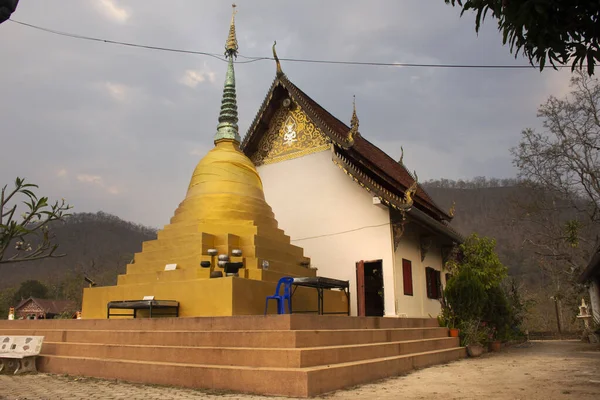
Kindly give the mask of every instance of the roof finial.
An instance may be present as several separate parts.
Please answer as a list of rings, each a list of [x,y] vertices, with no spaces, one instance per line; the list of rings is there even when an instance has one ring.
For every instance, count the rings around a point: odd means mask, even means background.
[[[276,75],[279,76],[283,75],[283,73],[279,59],[277,55],[276,48],[275,49],[276,43],[276,41],[274,41],[274,43],[272,47],[273,55],[274,58],[276,63]]]
[[[401,155],[399,160],[399,164],[403,165],[403,161],[404,153],[403,147],[401,145]]]
[[[453,201],[450,209],[448,214],[450,217],[454,217],[455,215],[455,209],[456,203],[457,202]]]
[[[225,55],[228,59],[228,63],[220,113],[219,118],[219,122],[214,140],[215,144],[222,141],[228,140],[240,143],[240,138],[237,125],[238,119],[233,58],[237,56],[238,45],[235,33],[235,21],[236,5],[233,4],[232,18],[228,37],[225,48]]]
[[[351,121],[351,128],[348,134],[348,140],[351,146],[354,142],[354,140],[355,136],[359,134],[358,127],[359,129],[359,120],[357,116],[356,109],[355,94],[353,97],[353,111]]]
[[[235,15],[237,12],[236,8],[236,4],[232,4],[232,14],[230,28],[228,37],[226,42],[225,51],[225,56],[229,58],[233,56],[233,57],[237,58],[238,45],[236,37],[235,24]]]

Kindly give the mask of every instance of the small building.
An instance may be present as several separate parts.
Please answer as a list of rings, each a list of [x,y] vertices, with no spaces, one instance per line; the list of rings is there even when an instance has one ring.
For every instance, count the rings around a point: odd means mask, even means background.
[[[42,319],[51,319],[66,312],[75,313],[77,306],[75,302],[71,300],[40,299],[31,297],[23,300],[15,307],[15,319],[25,319],[29,318]]]
[[[589,285],[588,287],[590,299],[590,305],[593,317],[595,321],[600,321],[600,246],[598,246],[591,258],[589,263],[582,273],[579,278],[580,283]]]

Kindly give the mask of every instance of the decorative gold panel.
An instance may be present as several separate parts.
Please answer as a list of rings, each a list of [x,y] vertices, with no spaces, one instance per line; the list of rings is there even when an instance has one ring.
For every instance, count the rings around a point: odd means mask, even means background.
[[[300,157],[306,155],[327,149],[330,145],[330,140],[322,131],[317,128],[303,111],[296,105],[293,110],[283,107],[277,111],[271,120],[268,130],[259,143],[257,151],[250,157],[255,165],[269,164]]]

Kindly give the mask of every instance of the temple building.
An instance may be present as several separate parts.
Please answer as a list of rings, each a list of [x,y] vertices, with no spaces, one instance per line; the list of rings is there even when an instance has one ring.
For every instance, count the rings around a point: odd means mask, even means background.
[[[181,202],[169,224],[159,231],[157,239],[143,243],[142,251],[134,256],[133,264],[128,264],[126,274],[118,276],[117,286],[84,288],[82,318],[107,318],[107,306],[109,302],[150,299],[177,302],[179,306],[178,316],[222,316],[262,314],[265,306],[265,297],[274,294],[276,285],[281,277],[314,277],[317,273],[301,247],[291,244],[290,239],[279,226],[272,209],[265,200],[262,181],[252,161],[241,151],[237,123],[238,119],[233,58],[237,56],[238,46],[233,13],[225,53],[228,63],[218,127],[214,139],[215,146],[198,164],[193,173],[185,199]],[[293,298],[295,309],[316,310],[317,297],[312,289],[300,287]],[[347,310],[347,297],[343,292],[326,290],[324,294],[326,312]],[[270,313],[276,311],[275,305],[271,305]]]
[[[215,147],[199,162],[192,175],[186,196],[156,240],[146,242],[115,286],[85,288],[82,309],[82,318],[106,318],[108,302],[149,299],[171,300],[178,303],[180,316],[221,316],[263,314],[266,296],[274,294],[276,283],[283,277],[325,277],[350,282],[350,314],[364,316],[417,317],[437,316],[440,309],[439,299],[446,277],[443,265],[451,250],[463,239],[449,225],[453,212],[442,211],[418,183],[417,175],[409,173],[401,159],[398,163],[362,136],[355,106],[348,126],[333,116],[292,83],[283,72],[273,45],[276,76],[258,113],[242,143],[239,136],[234,67],[238,49],[233,13],[226,46],[228,64],[218,125],[214,140]],[[348,312],[348,298],[342,291],[325,290],[324,312]],[[293,301],[295,310],[316,310],[318,298],[310,288],[299,287]]]
[[[443,267],[454,246],[463,238],[449,226],[454,212],[441,210],[418,182],[416,173],[411,174],[401,160],[397,162],[363,136],[359,130],[359,120],[354,106],[349,126],[332,115],[289,80],[282,69],[273,45],[273,53],[277,66],[275,78],[242,143],[243,152],[254,162],[262,179],[266,198],[294,244],[302,246],[320,275],[350,281],[353,315],[419,317],[436,316],[440,310],[439,298],[447,277]]]

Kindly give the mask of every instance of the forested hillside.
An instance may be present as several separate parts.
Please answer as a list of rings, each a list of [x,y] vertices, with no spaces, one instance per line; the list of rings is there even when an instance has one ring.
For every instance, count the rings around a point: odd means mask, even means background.
[[[82,276],[86,275],[101,284],[115,284],[117,274],[125,272],[125,265],[133,258],[133,254],[140,251],[142,242],[156,237],[156,230],[129,222],[124,221],[118,217],[102,212],[97,213],[76,213],[68,217],[65,222],[53,223],[50,228],[51,232],[55,235],[55,243],[59,244],[58,254],[67,254],[63,257],[46,259],[10,264],[0,264],[0,289],[14,286],[28,279],[40,280],[48,284],[58,285],[66,278],[75,276],[83,282]]]
[[[550,202],[555,208],[559,200],[548,198],[546,193],[520,184],[516,179],[488,179],[480,177],[470,181],[434,180],[422,184],[440,207],[448,210],[455,201],[455,217],[451,224],[465,236],[475,232],[480,235],[494,238],[497,242],[496,249],[500,259],[508,268],[510,277],[515,279],[526,298],[532,301],[532,312],[527,326],[534,330],[556,330],[556,309],[553,297],[562,296],[562,318],[565,329],[577,329],[577,323],[573,318],[577,311],[577,304],[585,293],[584,288],[573,283],[590,256],[596,233],[582,227],[579,233],[582,239],[575,248],[565,250],[548,238],[565,236],[569,221],[586,219],[566,204],[559,213],[543,211],[543,204]],[[564,262],[548,262],[545,256],[550,250],[559,250],[564,253]],[[572,264],[579,265],[575,269]]]

